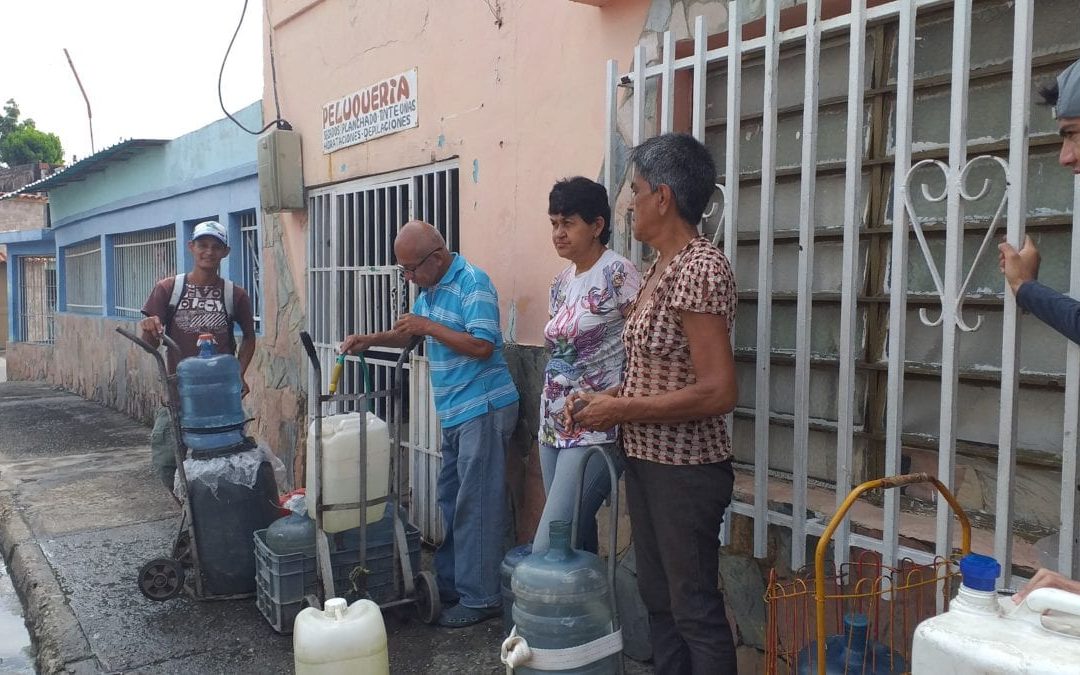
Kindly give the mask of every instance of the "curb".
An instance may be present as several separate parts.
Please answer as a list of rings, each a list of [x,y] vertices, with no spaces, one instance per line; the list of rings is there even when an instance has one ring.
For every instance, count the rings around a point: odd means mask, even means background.
[[[25,609],[25,620],[35,648],[39,673],[91,672],[100,671],[88,641],[47,558],[36,541],[28,524],[16,505],[13,491],[0,491],[0,551],[10,571],[12,582]],[[87,669],[93,664],[94,671]]]

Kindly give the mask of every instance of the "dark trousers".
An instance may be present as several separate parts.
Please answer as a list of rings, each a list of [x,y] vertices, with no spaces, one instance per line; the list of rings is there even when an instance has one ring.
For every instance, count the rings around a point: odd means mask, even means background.
[[[730,461],[694,466],[676,466],[629,458],[625,472],[628,506],[636,555],[638,587],[650,618],[651,637],[656,675],[737,675],[737,666],[734,639],[726,616],[723,595],[718,589],[719,532],[724,513],[731,500],[734,478]]]

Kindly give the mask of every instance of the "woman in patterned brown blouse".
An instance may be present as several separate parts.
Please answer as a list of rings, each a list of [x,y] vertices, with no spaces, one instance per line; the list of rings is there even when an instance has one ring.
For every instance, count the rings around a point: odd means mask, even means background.
[[[724,416],[736,406],[737,388],[730,336],[736,305],[734,274],[724,254],[698,233],[697,226],[714,189],[715,165],[706,147],[688,134],[665,134],[642,143],[631,152],[633,235],[657,252],[622,334],[628,355],[622,384],[601,394],[574,394],[588,403],[573,415],[572,423],[587,429],[609,429],[618,424],[626,457],[626,488],[636,556],[639,589],[650,615],[652,643],[657,674],[735,674],[737,670],[734,642],[717,582],[720,526],[734,487],[730,444]],[[576,409],[577,401],[568,401],[567,410]]]

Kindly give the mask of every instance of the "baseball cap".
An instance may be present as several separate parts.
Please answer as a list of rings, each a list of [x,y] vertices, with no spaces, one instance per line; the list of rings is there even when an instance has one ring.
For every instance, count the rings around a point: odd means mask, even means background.
[[[1057,77],[1058,99],[1054,112],[1056,118],[1075,118],[1080,117],[1080,59],[1068,67]]]
[[[213,236],[228,247],[228,240],[227,229],[220,223],[216,221],[210,220],[201,222],[195,225],[191,239],[193,241],[203,236]]]

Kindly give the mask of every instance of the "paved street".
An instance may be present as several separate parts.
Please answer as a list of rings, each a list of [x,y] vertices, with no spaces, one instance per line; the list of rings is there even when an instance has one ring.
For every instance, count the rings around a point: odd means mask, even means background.
[[[178,509],[150,472],[147,446],[148,430],[120,413],[38,383],[0,382],[0,545],[24,604],[43,672],[100,673],[288,673],[292,671],[291,637],[276,635],[250,600],[199,603],[185,597],[159,604],[144,599],[135,586],[135,574],[141,562],[167,553],[178,522]],[[505,672],[498,659],[500,623],[494,620],[462,631],[424,626],[404,610],[387,618],[392,673],[451,673],[462,675]],[[650,672],[647,668],[628,661],[628,672]]]

